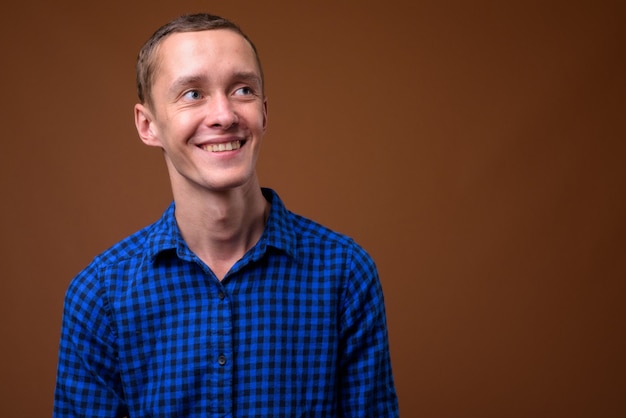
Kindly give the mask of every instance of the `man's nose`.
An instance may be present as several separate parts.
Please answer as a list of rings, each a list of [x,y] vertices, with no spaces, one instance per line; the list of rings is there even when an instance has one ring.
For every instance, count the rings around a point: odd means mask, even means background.
[[[225,94],[219,94],[211,97],[209,101],[206,119],[208,125],[215,128],[227,129],[238,122],[238,117],[233,106],[233,104]]]

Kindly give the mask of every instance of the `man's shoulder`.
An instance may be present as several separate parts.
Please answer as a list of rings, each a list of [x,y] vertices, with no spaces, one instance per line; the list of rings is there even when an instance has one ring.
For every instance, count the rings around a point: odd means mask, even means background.
[[[319,240],[327,242],[331,242],[342,245],[355,245],[354,240],[349,236],[337,231],[310,218],[290,211],[290,213],[296,235],[302,238],[312,240]]]
[[[321,252],[327,255],[331,254],[335,257],[346,257],[371,262],[371,257],[365,249],[350,236],[302,215],[295,213],[291,213],[292,222],[295,234],[297,238],[299,251],[308,252]]]
[[[94,261],[101,265],[113,264],[126,259],[133,258],[144,255],[149,247],[151,233],[155,226],[155,222],[125,237],[96,256]]]
[[[110,276],[110,272],[115,270],[118,267],[130,266],[134,263],[141,263],[141,261],[148,253],[150,237],[154,228],[157,223],[153,223],[127,236],[94,257],[91,262],[78,273],[72,280],[68,289],[68,298],[72,294],[78,292],[82,294],[90,289],[93,291],[101,285],[101,280],[105,279]]]
[[[173,206],[169,207],[160,219],[127,236],[97,255],[71,280],[66,293],[66,302],[74,304],[81,304],[100,299],[102,290],[106,287],[109,291],[124,281],[117,280],[123,278],[145,265],[145,261],[154,256],[159,248],[166,248],[173,240],[170,236],[169,222],[173,212]]]
[[[280,231],[281,236],[285,236],[294,243],[299,253],[323,252],[346,253],[356,253],[363,257],[370,257],[363,248],[351,237],[347,235],[308,217],[288,209],[273,190],[269,189],[265,189],[265,193],[271,200],[276,209],[275,225],[280,225],[275,229]]]
[[[172,210],[169,208],[160,219],[148,225],[125,237],[96,256],[90,264],[91,267],[103,268],[109,266],[115,265],[133,259],[142,258],[153,255],[158,247],[163,244],[163,241],[170,239],[168,227],[168,213]]]

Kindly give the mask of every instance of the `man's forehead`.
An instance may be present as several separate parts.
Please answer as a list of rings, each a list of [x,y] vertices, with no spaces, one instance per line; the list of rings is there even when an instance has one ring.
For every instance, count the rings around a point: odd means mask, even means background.
[[[207,63],[207,58],[210,63],[222,64],[235,62],[242,65],[251,65],[257,72],[261,72],[260,65],[253,48],[247,40],[240,34],[230,29],[213,29],[201,31],[172,33],[162,40],[155,52],[155,78],[163,71],[177,73],[188,67],[196,65],[200,66]],[[210,60],[215,56],[215,61]]]
[[[171,34],[164,38],[158,49],[157,54],[162,59],[170,55],[193,53],[210,50],[216,51],[225,51],[245,54],[254,57],[255,53],[249,42],[240,34],[232,30],[222,28],[209,30],[186,32],[176,32]]]

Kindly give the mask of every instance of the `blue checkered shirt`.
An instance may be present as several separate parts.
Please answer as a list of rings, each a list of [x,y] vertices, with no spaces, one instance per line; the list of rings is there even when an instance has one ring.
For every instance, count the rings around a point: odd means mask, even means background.
[[[222,281],[185,245],[175,221],[173,203],[160,220],[127,238],[99,256],[72,281],[67,291],[61,336],[54,410],[55,417],[341,417],[391,417],[399,415],[391,369],[383,297],[374,262],[354,241],[288,211],[273,190],[262,189],[271,206],[267,226],[258,243],[235,264]]]

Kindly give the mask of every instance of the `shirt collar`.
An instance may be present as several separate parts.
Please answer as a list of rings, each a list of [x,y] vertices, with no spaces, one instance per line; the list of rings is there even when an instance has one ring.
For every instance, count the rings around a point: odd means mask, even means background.
[[[287,209],[276,192],[268,188],[262,188],[263,195],[270,204],[270,210],[265,229],[261,237],[249,254],[253,259],[259,259],[264,255],[269,247],[282,251],[292,257],[296,257],[296,235],[294,231],[293,216]],[[151,226],[150,238],[146,241],[146,252],[152,260],[163,252],[176,251],[179,255],[191,253],[183,239],[175,218],[175,202],[172,202],[157,222]]]
[[[296,257],[296,235],[294,230],[293,215],[287,209],[275,191],[268,188],[262,188],[262,193],[271,206],[266,226],[257,246],[258,250],[264,253],[267,249],[262,247],[271,247],[283,251],[292,257]]]

